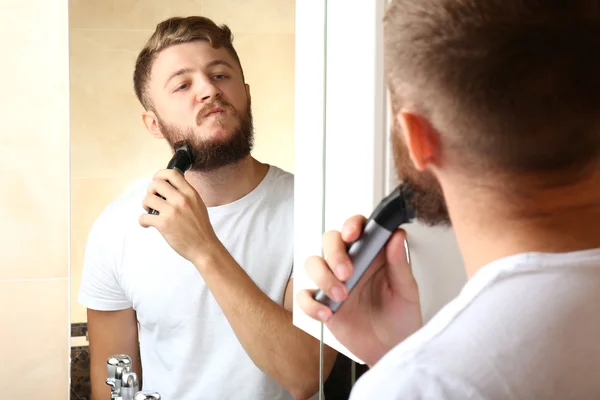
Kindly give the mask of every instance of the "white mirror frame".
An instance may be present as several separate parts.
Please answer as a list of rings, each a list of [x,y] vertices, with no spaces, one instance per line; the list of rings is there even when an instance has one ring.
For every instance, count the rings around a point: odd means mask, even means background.
[[[308,256],[321,254],[321,237],[323,232],[340,228],[348,217],[355,214],[368,215],[387,191],[388,178],[386,139],[386,95],[383,74],[382,31],[381,23],[385,0],[353,2],[342,0],[296,1],[295,134],[295,257],[294,293],[306,287],[315,288],[304,272],[304,262]],[[322,324],[307,317],[294,303],[294,324],[319,339]],[[325,329],[324,342],[359,363],[364,363],[345,348]]]

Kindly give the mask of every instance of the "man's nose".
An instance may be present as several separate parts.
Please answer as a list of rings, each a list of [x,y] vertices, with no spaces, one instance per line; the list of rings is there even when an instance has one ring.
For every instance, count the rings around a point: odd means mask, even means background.
[[[198,102],[204,102],[211,101],[215,99],[220,97],[221,93],[218,87],[211,82],[207,81],[200,83],[198,91],[196,97]]]

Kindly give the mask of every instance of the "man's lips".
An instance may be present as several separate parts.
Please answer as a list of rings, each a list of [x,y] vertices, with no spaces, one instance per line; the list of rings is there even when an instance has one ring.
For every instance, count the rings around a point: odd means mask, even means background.
[[[211,109],[204,115],[204,118],[208,117],[214,114],[219,114],[224,112],[224,109],[220,107],[216,107]]]

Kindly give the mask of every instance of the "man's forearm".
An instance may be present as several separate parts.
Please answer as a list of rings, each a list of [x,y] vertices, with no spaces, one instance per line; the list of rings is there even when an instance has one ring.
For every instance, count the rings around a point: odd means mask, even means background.
[[[319,375],[319,343],[316,339],[294,326],[292,322],[292,313],[274,302],[256,285],[225,249],[218,246],[214,253],[204,256],[194,263],[223,311],[239,341],[255,364],[263,371],[297,398],[307,398],[318,391]],[[335,352],[328,348],[327,353],[328,359],[326,373],[328,373],[335,357]]]

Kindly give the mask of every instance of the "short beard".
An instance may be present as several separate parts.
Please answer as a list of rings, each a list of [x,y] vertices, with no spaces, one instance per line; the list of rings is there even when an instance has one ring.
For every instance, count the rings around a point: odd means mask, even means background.
[[[451,222],[444,197],[441,187],[435,177],[430,172],[419,172],[412,163],[406,146],[401,139],[401,131],[398,122],[394,122],[392,128],[391,137],[396,168],[399,177],[402,182],[408,183],[412,190],[412,194],[410,203],[415,213],[415,217],[426,225],[433,226],[451,226]]]
[[[201,121],[201,115],[205,115],[206,111],[217,106],[230,111],[238,118],[238,124],[226,142],[204,140],[196,134],[194,128],[183,128],[165,123],[156,112],[159,128],[173,151],[176,144],[185,141],[192,148],[193,158],[190,170],[201,172],[210,172],[225,166],[235,164],[249,155],[253,149],[254,139],[253,122],[250,99],[248,99],[247,111],[242,114],[238,113],[233,106],[222,100],[218,100],[203,107],[198,114],[198,126]]]

